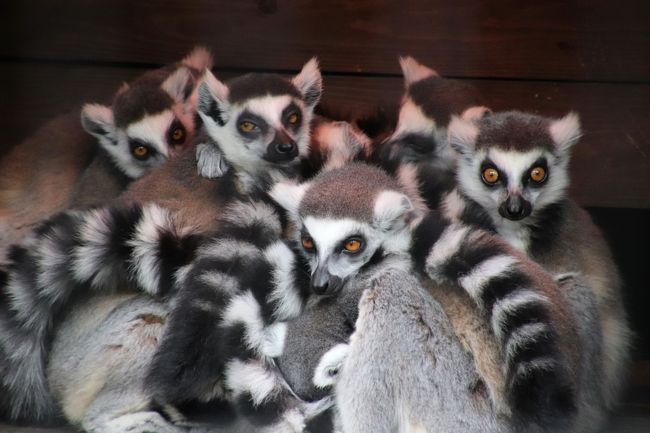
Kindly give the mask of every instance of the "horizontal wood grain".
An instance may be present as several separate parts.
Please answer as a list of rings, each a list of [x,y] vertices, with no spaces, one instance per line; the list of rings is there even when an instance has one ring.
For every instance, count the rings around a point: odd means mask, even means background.
[[[467,80],[479,88],[494,110],[519,109],[551,116],[560,116],[574,109],[581,115],[585,135],[574,151],[573,170],[573,195],[585,206],[650,208],[650,131],[647,125],[647,117],[650,112],[650,84],[617,84],[536,82],[500,80]],[[0,127],[5,133],[0,149],[6,149],[13,143],[26,136],[48,118],[65,111],[77,108],[85,101],[106,101],[123,81],[130,79],[144,71],[136,68],[115,68],[62,65],[55,66],[10,64],[0,64],[0,79],[7,86],[0,109]],[[370,111],[378,104],[398,103],[403,89],[401,78],[325,76],[324,103],[343,111],[356,112]],[[228,77],[233,74],[220,74],[217,69],[217,75]]]
[[[397,55],[410,54],[439,68],[442,73],[452,76],[567,80],[646,81],[650,78],[650,3],[645,0],[620,0],[614,4],[609,0],[523,2],[518,0],[496,0],[488,2],[475,0],[404,0],[397,3],[391,0],[244,0],[240,1],[224,0],[93,0],[23,0],[1,2],[0,8],[3,24],[0,28],[0,58],[16,58],[161,64],[176,60],[197,43],[213,49],[219,67],[295,70],[312,55],[320,56],[324,70],[332,72],[398,74]]]

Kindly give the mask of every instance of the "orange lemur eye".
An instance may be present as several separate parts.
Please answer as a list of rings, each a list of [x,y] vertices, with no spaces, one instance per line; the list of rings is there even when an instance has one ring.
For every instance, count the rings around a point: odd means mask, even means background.
[[[136,158],[141,159],[147,157],[149,153],[149,149],[147,147],[143,146],[137,146],[132,149],[132,153]]]
[[[258,127],[257,126],[257,125],[249,121],[244,121],[239,124],[239,129],[243,132],[251,132]]]
[[[362,248],[363,244],[361,239],[357,238],[351,238],[347,240],[346,241],[344,245],[344,250],[347,252],[354,253],[358,252]]]
[[[302,245],[304,249],[309,250],[313,250],[314,248],[314,244],[312,238],[308,237],[303,237],[302,240]]]
[[[531,170],[530,175],[531,180],[537,183],[540,183],[546,180],[547,174],[547,170],[543,167],[536,167]]]
[[[499,174],[498,170],[493,167],[489,167],[484,169],[482,173],[482,177],[483,181],[489,185],[494,185],[499,179]]]
[[[171,136],[171,140],[174,144],[178,144],[184,142],[185,138],[185,131],[182,127],[178,127],[174,129],[173,130]]]
[[[297,124],[299,120],[299,117],[297,113],[293,113],[289,115],[287,119],[288,123],[292,124],[293,125]]]

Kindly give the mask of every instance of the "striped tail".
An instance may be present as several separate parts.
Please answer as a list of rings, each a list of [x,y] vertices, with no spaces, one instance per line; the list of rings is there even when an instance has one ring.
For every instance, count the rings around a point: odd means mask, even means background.
[[[90,293],[110,293],[124,286],[135,286],[152,295],[164,295],[172,289],[174,271],[191,259],[198,243],[198,237],[175,227],[173,219],[168,212],[154,205],[132,207],[127,209],[109,208],[81,212],[70,211],[56,215],[40,226],[23,244],[11,247],[10,264],[0,281],[0,356],[0,365],[2,389],[7,396],[4,410],[11,419],[47,420],[52,415],[53,409],[45,375],[45,367],[55,325],[74,300]]]
[[[541,268],[497,237],[484,231],[471,229],[465,226],[429,220],[424,222],[430,226],[417,230],[421,237],[416,242],[422,252],[425,244],[431,245],[426,256],[415,257],[422,270],[434,281],[452,283],[465,290],[483,313],[491,327],[501,351],[504,362],[503,368],[508,396],[514,414],[523,421],[550,424],[562,422],[575,411],[574,390],[571,378],[571,369],[561,349],[562,343],[557,329],[567,329],[562,322],[564,316],[562,307],[553,301],[557,287]],[[426,242],[421,238],[428,233],[430,237]],[[432,229],[430,224],[437,224],[438,229]]]
[[[218,234],[199,247],[195,260],[178,274],[179,289],[165,335],[151,365],[146,382],[155,399],[166,404],[183,405],[193,401],[208,401],[218,398],[225,398],[233,402],[240,413],[270,431],[284,431],[316,409],[294,397],[271,360],[282,353],[286,331],[286,322],[302,313],[308,294],[308,274],[301,272],[302,264],[282,239],[283,228],[281,217],[273,207],[263,202],[236,202],[222,215]]]

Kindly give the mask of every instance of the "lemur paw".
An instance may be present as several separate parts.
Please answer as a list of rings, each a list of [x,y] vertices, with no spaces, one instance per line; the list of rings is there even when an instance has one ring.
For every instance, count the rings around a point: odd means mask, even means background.
[[[228,172],[229,168],[220,150],[216,146],[209,143],[202,143],[197,146],[196,152],[197,166],[198,174],[202,177],[210,179],[218,178],[223,176]]]

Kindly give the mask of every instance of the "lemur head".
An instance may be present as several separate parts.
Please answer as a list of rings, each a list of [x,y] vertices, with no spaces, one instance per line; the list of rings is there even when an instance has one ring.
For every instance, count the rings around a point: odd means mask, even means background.
[[[460,81],[443,78],[435,71],[419,63],[413,57],[404,57],[399,59],[404,78],[405,90],[395,131],[380,147],[382,160],[419,163],[424,162],[437,164],[448,167],[453,167],[452,153],[448,147],[447,128],[453,114],[469,119],[480,117],[490,110],[481,105],[481,99],[476,89],[471,85]]]
[[[263,173],[272,167],[283,171],[294,172],[299,166],[300,158],[307,155],[309,148],[309,127],[315,106],[319,100],[322,92],[322,79],[316,58],[307,62],[299,74],[290,79],[274,74],[263,74],[255,73],[236,78],[224,84],[208,72],[199,90],[198,112],[204,123],[207,134],[216,142],[228,162],[236,169],[250,174]]]
[[[119,169],[132,178],[138,178],[150,170],[159,166],[191,145],[195,130],[196,87],[201,77],[212,65],[211,55],[204,49],[199,47],[179,63],[146,73],[130,84],[124,84],[116,94],[110,107],[98,104],[88,104],[83,107],[81,115],[81,123],[85,130],[97,138]]]
[[[321,173],[310,182],[297,185],[286,182],[275,184],[270,195],[286,210],[295,226],[294,235],[298,245],[311,267],[311,288],[315,294],[332,295],[341,290],[348,280],[362,271],[366,267],[390,255],[398,255],[407,253],[411,240],[411,228],[418,222],[421,212],[415,201],[405,194],[397,181],[378,168],[358,163],[353,163],[346,166]]]
[[[569,182],[568,165],[570,157],[570,149],[577,141],[581,134],[578,116],[572,112],[560,119],[555,120],[535,115],[513,111],[492,114],[471,122],[456,117],[449,126],[450,143],[459,156],[457,173],[459,186],[466,195],[478,203],[495,218],[501,217],[511,221],[519,221],[534,215],[547,206],[565,198]]]

